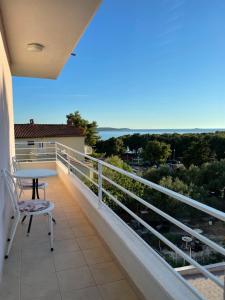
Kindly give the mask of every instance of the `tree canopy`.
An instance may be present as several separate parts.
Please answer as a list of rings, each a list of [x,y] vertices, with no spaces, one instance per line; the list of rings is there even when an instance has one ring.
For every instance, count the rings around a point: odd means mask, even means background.
[[[145,160],[150,162],[151,163],[157,163],[157,164],[165,162],[171,154],[172,152],[169,144],[163,143],[165,142],[153,141],[149,141],[146,146],[143,153],[143,156]]]
[[[113,137],[105,141],[99,140],[96,145],[96,150],[101,153],[106,153],[107,156],[118,155],[122,154],[123,153],[125,149],[124,147],[124,143],[122,139],[118,138],[115,138]]]
[[[89,121],[82,118],[78,110],[73,113],[71,113],[66,116],[67,119],[67,123],[70,123],[76,127],[78,127],[84,129],[85,137],[86,135],[85,141],[87,145],[94,146],[99,139],[99,136],[97,132],[97,124],[95,121],[89,122]]]

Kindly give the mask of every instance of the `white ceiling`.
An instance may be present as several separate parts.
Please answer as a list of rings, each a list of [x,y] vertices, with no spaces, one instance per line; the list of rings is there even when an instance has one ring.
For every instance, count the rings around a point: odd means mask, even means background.
[[[57,77],[86,28],[92,17],[95,13],[101,1],[102,0],[0,0],[0,6],[9,54],[12,74],[18,76],[22,76],[46,78],[51,78],[53,79]],[[29,52],[26,45],[30,43],[40,43],[46,47],[40,52]]]

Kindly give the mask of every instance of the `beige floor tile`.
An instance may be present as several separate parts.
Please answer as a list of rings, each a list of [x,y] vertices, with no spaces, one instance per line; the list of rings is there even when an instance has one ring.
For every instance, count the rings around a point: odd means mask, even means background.
[[[31,229],[30,236],[36,236],[34,235],[44,234],[44,232],[48,232],[48,222],[47,217],[43,218],[39,217],[37,217],[33,218],[32,223]],[[28,227],[29,218],[28,217],[22,225],[21,223],[21,231],[24,237],[25,236],[26,236],[27,231]]]
[[[60,292],[59,291],[58,283],[57,278],[55,273],[47,274],[44,276],[46,274],[42,273],[42,276],[37,277],[33,277],[34,280],[32,280],[32,275],[31,273],[30,277],[25,279],[21,281],[21,296],[22,300],[30,300],[32,295],[33,298],[44,297],[47,299],[54,299],[54,295],[55,295]]]
[[[49,237],[48,234],[49,230],[47,228],[45,229],[38,229],[38,230],[31,227],[31,231],[29,236],[26,235],[27,227],[24,223],[24,232],[21,236],[21,240],[22,246],[23,248],[31,246],[36,245],[43,242],[49,241]]]
[[[69,224],[71,228],[78,226],[86,225],[90,225],[90,224],[86,218],[82,215],[78,215],[80,216],[74,216],[73,218],[67,219]]]
[[[60,229],[58,228],[62,229],[65,229],[70,228],[70,225],[68,221],[66,220],[68,219],[57,219],[56,222],[56,224],[54,224],[54,228],[52,229]]]
[[[56,271],[59,271],[74,268],[81,267],[86,265],[86,261],[85,261],[83,253],[80,251],[75,251],[71,252],[55,254],[54,256],[54,260]]]
[[[97,284],[102,284],[111,282],[123,279],[124,277],[123,273],[121,271],[117,265],[113,262],[110,262],[106,263],[101,263],[93,265],[90,266],[91,271]]]
[[[20,291],[20,280],[19,276],[14,274],[11,271],[8,275],[4,272],[3,276],[2,281],[0,284],[0,299],[3,300],[17,300],[19,299]]]
[[[70,292],[66,292],[62,293],[62,300],[102,300],[102,298],[98,289],[99,288],[93,287],[89,287],[83,289],[71,291]]]
[[[112,261],[113,258],[112,257],[107,249],[103,247],[96,247],[98,248],[86,249],[88,250],[83,250],[83,253],[88,264],[91,265],[104,262],[108,262]]]
[[[58,228],[56,227],[57,225],[55,227],[54,234],[54,238],[55,240],[59,240],[74,239],[74,235],[72,230],[69,228],[64,229],[62,228]]]
[[[53,211],[53,217],[55,218],[56,222],[59,220],[66,220],[67,218],[64,212],[59,212],[57,213]]]
[[[58,240],[54,241],[54,253],[64,253],[66,254],[68,252],[80,250],[80,248],[76,240],[77,239],[68,239],[66,240]]]
[[[80,212],[80,207],[78,205],[74,204],[70,205],[66,205],[63,207],[64,213],[69,214],[73,213],[77,214],[75,213]]]
[[[95,234],[94,236],[90,236],[86,237],[77,238],[77,241],[81,249],[84,250],[94,248],[101,246],[102,246],[102,242]]]
[[[20,275],[21,267],[21,251],[15,248],[13,249],[11,249],[8,259],[4,260],[4,263],[3,276],[9,276],[8,278],[10,278],[10,276],[19,276]]]
[[[138,298],[126,280],[120,280],[122,281],[118,281],[99,286],[99,288],[104,300],[138,300]]]
[[[43,242],[44,241],[37,243],[27,243],[27,245],[22,247],[21,253],[21,257],[23,258],[30,257],[32,260],[32,258],[40,256],[40,257],[45,256],[52,256],[52,252],[50,250],[50,242],[48,237],[48,240]]]
[[[31,281],[32,282],[41,278],[43,279],[48,277],[53,275],[51,274],[55,272],[54,260],[52,255],[52,257],[46,256],[36,256],[36,257],[31,255],[29,258],[23,258],[22,260],[21,273],[21,280],[27,281]]]
[[[75,227],[71,228],[76,238],[88,236],[97,234],[96,233],[96,232],[93,227],[94,226],[92,226],[88,224],[81,224],[83,225],[78,225]]]
[[[60,292],[51,292],[51,293],[44,296],[32,298],[28,299],[30,300],[62,300]],[[24,300],[23,298],[20,300]]]
[[[87,266],[79,268],[73,269],[57,272],[57,274],[59,281],[60,289],[62,292],[75,290],[91,286],[94,286],[95,284],[94,280],[88,267],[85,267]]]

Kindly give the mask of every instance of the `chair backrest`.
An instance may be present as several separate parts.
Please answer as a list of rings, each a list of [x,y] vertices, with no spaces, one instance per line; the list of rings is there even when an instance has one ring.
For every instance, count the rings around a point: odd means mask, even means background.
[[[17,212],[17,213],[21,213],[20,212],[18,204],[18,199],[19,199],[17,191],[16,184],[14,178],[9,171],[5,169],[4,171],[3,169],[3,174],[5,181],[6,185],[10,198],[13,208],[13,210]]]
[[[12,159],[12,164],[13,172],[15,172],[20,169],[21,169],[20,163],[17,161],[15,156],[13,156]],[[18,178],[17,177],[16,182],[20,189],[22,186],[22,182],[20,178]]]
[[[12,164],[13,170],[14,172],[21,168],[20,165],[15,156],[13,156],[12,159]]]

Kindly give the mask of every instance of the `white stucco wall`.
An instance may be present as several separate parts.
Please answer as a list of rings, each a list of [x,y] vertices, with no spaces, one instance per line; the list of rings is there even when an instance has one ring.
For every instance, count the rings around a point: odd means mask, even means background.
[[[16,143],[27,143],[28,141],[41,142],[54,142],[54,141],[62,144],[72,148],[83,153],[84,153],[84,146],[85,148],[84,139],[86,138],[82,137],[49,137],[47,138],[37,138],[21,139],[16,139]]]
[[[12,87],[12,79],[8,61],[6,53],[6,48],[3,41],[3,32],[0,19],[0,170],[10,167],[11,156],[14,155],[14,125],[13,110]],[[1,177],[0,182],[0,278],[2,273],[4,258],[4,251],[7,233],[8,229],[10,209],[10,203],[8,198],[7,200],[7,193],[5,193],[5,189],[4,182]]]

